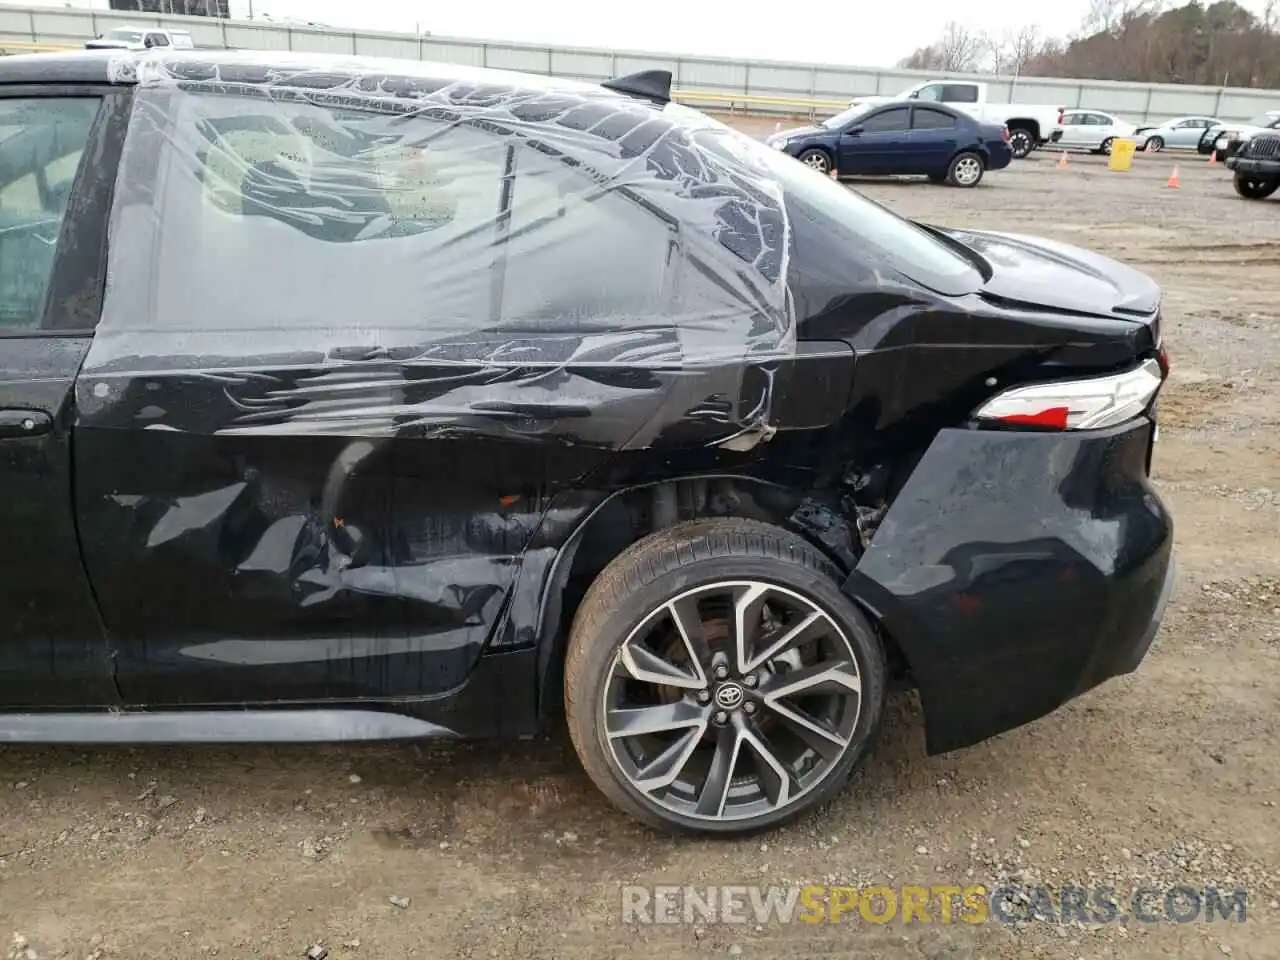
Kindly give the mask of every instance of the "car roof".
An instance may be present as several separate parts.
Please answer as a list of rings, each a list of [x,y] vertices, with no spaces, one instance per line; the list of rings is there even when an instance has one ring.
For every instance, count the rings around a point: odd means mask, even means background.
[[[565,91],[605,99],[633,99],[596,84],[504,70],[423,61],[286,52],[211,49],[197,50],[131,52],[122,50],[84,50],[39,53],[0,57],[0,84],[49,83],[134,85],[141,70],[145,76],[170,74],[188,80],[207,79],[228,69],[235,70],[237,81],[245,83],[277,81],[291,73],[324,72],[328,77],[340,80],[372,76],[406,79],[440,85],[462,82],[512,87],[534,91]]]

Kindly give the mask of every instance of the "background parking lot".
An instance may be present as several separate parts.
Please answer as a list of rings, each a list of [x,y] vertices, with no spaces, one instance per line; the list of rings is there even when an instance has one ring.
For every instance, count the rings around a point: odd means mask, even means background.
[[[1160,401],[1161,432],[1153,470],[1175,518],[1180,578],[1165,627],[1139,673],[1105,685],[1044,720],[956,754],[926,759],[919,712],[911,697],[892,700],[881,746],[848,790],[824,811],[776,834],[729,843],[659,839],[616,813],[582,775],[565,737],[549,743],[260,748],[5,749],[0,754],[0,936],[20,935],[13,957],[301,957],[317,943],[333,958],[835,957],[985,958],[1229,957],[1274,960],[1280,949],[1280,520],[1280,200],[1247,202],[1235,197],[1227,171],[1193,157],[1139,156],[1129,173],[1110,173],[1100,158],[1072,156],[1065,170],[1043,151],[967,191],[914,182],[858,184],[860,189],[901,213],[943,224],[1039,234],[1105,251],[1149,272],[1163,285],[1173,376]],[[982,925],[698,926],[624,927],[619,893],[622,884],[994,884],[1005,878],[1019,884],[1246,888],[1247,922]],[[1164,185],[1175,163],[1180,166],[1180,189]]]

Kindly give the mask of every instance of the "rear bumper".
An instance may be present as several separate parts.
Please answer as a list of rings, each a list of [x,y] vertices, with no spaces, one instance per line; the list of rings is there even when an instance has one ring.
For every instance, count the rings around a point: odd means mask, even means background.
[[[903,651],[920,691],[930,754],[963,747],[1040,718],[1092,687],[1138,667],[1156,637],[1173,584],[1172,521],[1146,476],[1154,423],[1146,418],[1111,430],[1064,433],[1019,433],[956,429],[941,431],[897,497],[845,589],[871,610]]]

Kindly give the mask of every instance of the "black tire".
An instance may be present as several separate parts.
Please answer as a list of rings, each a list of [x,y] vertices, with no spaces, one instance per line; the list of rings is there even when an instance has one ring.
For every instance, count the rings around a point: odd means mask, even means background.
[[[833,167],[832,158],[828,152],[820,148],[811,148],[802,152],[797,159],[802,163],[823,174],[830,174]]]
[[[953,186],[968,188],[975,187],[982,180],[986,166],[984,158],[978,153],[967,151],[955,156],[950,163],[946,177],[946,182]]]
[[[1114,144],[1114,137],[1109,137],[1102,142],[1098,152],[1105,156],[1109,156],[1111,154]]]
[[[1280,176],[1273,176],[1269,178],[1252,175],[1242,172],[1235,172],[1234,177],[1234,186],[1236,191],[1241,197],[1251,200],[1262,200],[1272,195],[1280,186]]]
[[[572,742],[588,776],[613,803],[638,821],[663,831],[723,835],[743,835],[776,828],[827,802],[845,786],[853,770],[866,756],[878,733],[883,709],[886,670],[881,642],[867,619],[838,586],[840,574],[831,562],[801,536],[771,525],[748,519],[706,519],[682,523],[640,540],[616,557],[592,584],[576,614],[569,637],[565,669],[566,716]],[[724,799],[711,815],[688,815],[663,804],[669,789],[661,786],[662,799],[645,792],[625,773],[612,745],[626,737],[611,738],[606,727],[606,698],[634,681],[617,677],[624,664],[622,648],[644,634],[638,632],[676,600],[720,584],[741,582],[764,583],[799,598],[834,625],[861,678],[858,709],[841,753],[825,761],[825,772],[801,792],[760,815],[729,817]],[[690,748],[658,744],[659,756],[684,755],[678,766],[683,773],[701,748],[721,756],[706,736],[725,738],[723,724],[718,734],[704,721],[702,731],[687,730]],[[765,663],[757,697],[795,668],[777,673]],[[719,711],[722,687],[735,684],[733,679],[708,681],[708,686],[719,683],[708,709]],[[734,716],[734,724],[768,723],[777,717],[763,710],[758,717]],[[710,782],[712,763],[708,759],[706,779],[695,797],[699,804]],[[764,791],[764,778],[758,774],[748,789]],[[682,707],[693,694],[673,692]],[[731,756],[747,752],[740,738]],[[755,759],[752,768],[765,769],[762,760]],[[731,761],[727,777],[738,769]]]
[[[1159,152],[1164,149],[1165,142],[1161,136],[1156,135],[1149,138],[1143,149],[1152,152]]]
[[[1009,135],[1010,148],[1015,159],[1022,159],[1030,155],[1036,147],[1036,138],[1031,131],[1023,127],[1010,128]]]

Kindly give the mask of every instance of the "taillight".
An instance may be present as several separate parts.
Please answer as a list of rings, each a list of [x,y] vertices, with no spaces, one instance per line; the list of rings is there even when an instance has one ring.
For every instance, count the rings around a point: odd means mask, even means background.
[[[1065,113],[1065,108],[1059,108],[1057,120],[1057,124],[1063,125],[1064,121]]]
[[[981,406],[973,415],[978,422],[994,425],[1029,426],[1057,430],[1099,429],[1122,423],[1143,413],[1149,406],[1163,383],[1166,373],[1166,366],[1159,359],[1149,359],[1137,367],[1119,374],[1076,380],[1061,381],[1017,387],[999,394]]]
[[[1010,132],[1007,126],[1002,128],[1002,137],[1004,141],[1008,142],[1010,139]]]

